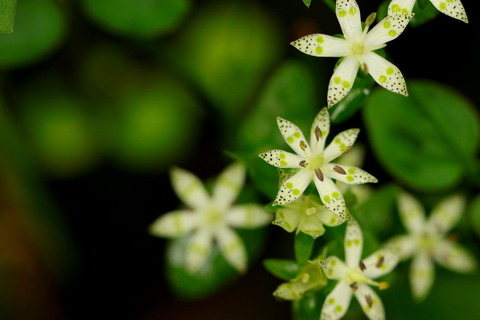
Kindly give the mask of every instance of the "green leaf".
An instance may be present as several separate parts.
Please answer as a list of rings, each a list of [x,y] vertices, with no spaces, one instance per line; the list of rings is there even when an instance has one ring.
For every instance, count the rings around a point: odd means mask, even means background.
[[[230,145],[236,146],[238,152],[244,154],[243,158],[251,171],[251,175],[256,186],[268,196],[273,198],[278,190],[278,174],[276,169],[259,158],[257,155],[268,150],[278,148],[288,150],[288,146],[283,139],[279,131],[276,120],[278,116],[291,121],[303,128],[306,134],[319,108],[315,93],[317,89],[314,82],[312,75],[307,66],[295,61],[288,61],[280,66],[273,75],[263,90],[263,94],[242,123],[235,140]]]
[[[9,33],[13,32],[14,25],[17,0],[0,0],[0,33]]]
[[[318,320],[320,317],[320,311],[322,307],[325,297],[320,293],[308,293],[303,296],[303,298],[293,302],[293,320]]]
[[[311,1],[312,0],[303,0],[303,2],[307,7],[308,9],[310,7]]]
[[[418,0],[415,4],[413,11],[415,14],[409,23],[410,27],[417,27],[422,25],[430,21],[434,18],[440,13],[433,5],[430,0]]]
[[[275,276],[283,280],[287,281],[292,279],[296,277],[299,269],[298,263],[292,260],[278,259],[267,259],[263,261],[263,263],[266,269]]]
[[[23,0],[18,2],[15,26],[15,32],[0,36],[0,68],[8,68],[20,66],[33,63],[44,57],[58,47],[65,36],[66,24],[66,20],[63,13],[56,4],[49,0],[40,1],[36,0]]]
[[[295,235],[294,250],[295,248],[295,258],[299,265],[303,265],[304,264],[310,259],[312,252],[315,240],[310,236],[302,232],[299,232],[299,233]]]
[[[479,122],[473,107],[463,96],[449,87],[431,81],[408,81],[409,94],[407,98],[388,91],[382,88],[378,88],[373,92],[364,109],[364,115],[368,136],[374,151],[384,168],[397,179],[418,191],[441,191],[456,186],[467,173],[476,172],[475,161],[475,153],[478,149],[479,139]]]
[[[140,1],[122,0],[81,0],[85,12],[89,17],[93,21],[105,29],[113,33],[129,37],[134,37],[142,39],[149,39],[160,36],[173,30],[181,23],[186,16],[191,6],[190,0],[144,0]]]
[[[172,290],[176,295],[182,298],[192,299],[196,299],[208,296],[224,288],[240,277],[239,273],[229,265],[223,257],[218,247],[214,246],[210,256],[206,262],[197,273],[193,274],[189,273],[185,267],[185,250],[190,237],[184,237],[169,241],[166,254],[166,276]],[[263,248],[266,237],[266,228],[253,230],[235,230],[244,242],[247,253],[249,264],[257,258]]]
[[[478,237],[480,237],[480,195],[477,195],[469,205],[469,210],[471,225]]]

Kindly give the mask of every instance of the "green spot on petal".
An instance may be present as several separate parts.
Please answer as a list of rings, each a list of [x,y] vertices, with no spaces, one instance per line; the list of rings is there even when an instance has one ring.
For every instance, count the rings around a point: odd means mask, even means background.
[[[335,77],[334,80],[335,85],[336,84],[340,84],[341,82],[341,78],[339,77]]]
[[[378,82],[385,83],[387,81],[387,77],[383,75],[381,76],[380,76],[378,80],[380,81]]]
[[[396,4],[392,6],[392,10],[395,12],[399,12],[401,9],[399,5]]]
[[[342,84],[344,88],[349,88],[351,86],[350,82],[346,81],[343,81],[343,84]]]
[[[442,1],[439,5],[439,9],[441,10],[445,10],[446,8],[446,4],[443,2]]]
[[[355,239],[354,241],[354,245],[357,246],[360,244],[360,240],[359,239]]]
[[[346,242],[346,246],[349,247],[353,246],[352,245],[352,241],[351,240],[347,240]]]
[[[333,192],[332,195],[333,198],[339,198],[339,193],[337,192]]]
[[[295,138],[300,138],[301,136],[302,135],[298,132],[295,132],[294,135]]]
[[[281,162],[280,160],[280,165],[282,166],[286,166],[289,164],[287,162],[282,160]]]
[[[388,33],[389,36],[393,37],[397,35],[397,32],[394,30],[390,30]]]
[[[347,171],[347,173],[352,174],[354,174],[355,173],[355,169],[351,168],[350,167]]]
[[[349,10],[349,12],[351,15],[355,15],[357,11],[355,7],[351,7]]]
[[[293,187],[293,183],[289,182],[287,184],[286,182],[286,186],[288,189],[292,189]]]
[[[355,179],[351,176],[347,176],[346,179],[348,182],[353,182],[354,180]]]
[[[343,309],[344,308],[340,305],[338,305],[335,307],[335,311],[338,313],[341,313]]]
[[[317,43],[321,43],[319,44],[324,43],[324,38],[322,37],[317,37],[316,39]]]
[[[383,25],[384,28],[387,29],[391,27],[391,22],[387,20],[387,21],[384,22]]]
[[[388,67],[386,70],[387,75],[392,75],[394,73],[394,69],[392,67]]]
[[[283,153],[282,153],[279,155],[280,159],[285,159],[286,157],[287,156]]]
[[[345,17],[346,15],[346,11],[344,10],[342,10],[338,12],[338,16],[341,17]]]
[[[323,199],[324,202],[329,203],[331,200],[329,196],[324,196]]]
[[[334,304],[335,303],[335,299],[333,298],[329,298],[327,302],[329,303],[327,304]]]
[[[292,193],[297,196],[301,194],[301,191],[298,189],[294,189]]]
[[[289,143],[293,143],[294,142],[294,138],[291,136],[287,138],[287,142]]]

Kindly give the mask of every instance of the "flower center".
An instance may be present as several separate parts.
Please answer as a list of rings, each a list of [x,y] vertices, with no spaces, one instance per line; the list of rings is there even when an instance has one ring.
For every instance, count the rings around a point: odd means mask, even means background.
[[[354,43],[351,47],[352,53],[355,55],[363,55],[365,51],[365,47],[363,43]]]
[[[212,205],[211,205],[206,208],[202,211],[203,222],[206,228],[215,229],[221,225],[223,225],[225,220],[223,212],[219,210],[216,206]]]
[[[438,241],[437,237],[431,235],[425,234],[421,236],[420,235],[418,243],[420,247],[425,250],[430,251],[437,245]]]
[[[324,156],[323,152],[319,154],[318,154],[311,158],[309,164],[311,169],[314,170],[318,168],[321,168],[323,165],[324,160]]]

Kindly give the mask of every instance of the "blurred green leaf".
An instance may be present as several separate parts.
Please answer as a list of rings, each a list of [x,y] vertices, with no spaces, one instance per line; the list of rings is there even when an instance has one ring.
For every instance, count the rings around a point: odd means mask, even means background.
[[[309,9],[311,2],[311,0],[303,0],[303,2]]]
[[[308,293],[303,296],[303,298],[293,302],[293,320],[318,320],[320,317],[320,311],[325,297],[320,293]]]
[[[433,5],[429,0],[418,0],[415,4],[413,11],[415,14],[409,23],[409,26],[413,27],[417,27],[422,25],[430,21],[434,18],[440,13]]]
[[[471,202],[469,205],[470,220],[472,224],[471,225],[479,238],[480,236],[480,195],[477,195]]]
[[[258,157],[259,154],[268,150],[278,148],[288,150],[288,146],[284,141],[278,129],[276,118],[279,116],[291,121],[303,128],[307,133],[316,114],[320,110],[315,94],[317,89],[309,69],[304,65],[295,61],[287,61],[279,67],[269,80],[260,98],[240,126],[235,142],[231,143],[242,155],[244,160],[247,164],[254,182],[258,188],[270,197],[274,197],[278,190],[278,174],[274,167],[270,166]]]
[[[474,155],[478,148],[479,136],[479,128],[478,119],[473,107],[465,98],[451,88],[430,81],[408,81],[410,94],[408,98],[390,92],[381,88],[375,89],[367,103],[364,114],[368,135],[376,155],[383,165],[393,176],[414,189],[421,191],[438,191],[453,187],[466,173],[476,170],[474,163]]]
[[[315,240],[309,235],[306,234],[302,232],[299,232],[299,233],[295,235],[294,250],[295,248],[295,258],[299,265],[303,265],[304,264],[310,259],[312,252]]]
[[[185,268],[185,252],[189,237],[184,237],[169,241],[167,248],[166,276],[173,291],[176,295],[183,298],[194,299],[205,297],[214,293],[229,285],[233,281],[240,277],[237,271],[225,261],[219,249],[215,246],[210,256],[206,262],[197,273],[193,274],[189,273]],[[266,228],[253,230],[235,230],[242,239],[246,247],[249,264],[257,258],[263,248],[266,237]]]
[[[110,32],[129,37],[135,37],[143,39],[153,38],[164,34],[173,30],[182,22],[191,6],[190,0],[139,0],[135,1],[129,0],[81,0],[84,10],[89,17],[96,23]]]
[[[66,20],[63,13],[56,4],[49,0],[40,1],[36,0],[23,0],[18,2],[15,25],[15,32],[0,36],[0,68],[8,68],[20,66],[33,63],[44,57],[58,47],[64,38],[66,29]]]
[[[9,33],[13,32],[14,25],[17,0],[0,0],[0,33]]]
[[[178,37],[173,49],[164,47],[159,48],[161,56],[165,56],[199,87],[227,121],[226,127],[237,121],[240,112],[251,98],[266,72],[279,56],[282,48],[279,42],[278,28],[270,15],[252,1],[224,1],[206,6],[197,13]]]
[[[296,261],[291,260],[279,259],[267,259],[263,261],[263,263],[266,269],[275,276],[283,280],[288,281],[296,277],[299,270],[299,267]]]

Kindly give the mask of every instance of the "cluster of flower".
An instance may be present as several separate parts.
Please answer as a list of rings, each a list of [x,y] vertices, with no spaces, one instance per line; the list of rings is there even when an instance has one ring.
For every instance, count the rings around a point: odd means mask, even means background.
[[[347,311],[353,294],[369,319],[385,319],[385,312],[381,299],[370,286],[386,289],[389,284],[372,280],[391,272],[400,261],[413,257],[410,276],[413,294],[419,301],[428,294],[434,279],[434,261],[456,272],[468,272],[476,268],[476,261],[467,251],[449,239],[446,233],[458,222],[465,205],[465,199],[457,194],[449,197],[437,205],[427,221],[421,204],[407,192],[400,192],[397,199],[400,217],[409,234],[393,237],[381,249],[362,260],[363,236],[359,223],[350,216],[342,191],[346,186],[378,182],[375,177],[356,166],[331,162],[350,151],[359,133],[359,129],[350,129],[340,133],[325,147],[326,140],[330,130],[330,119],[328,108],[336,104],[348,94],[360,69],[370,74],[379,85],[395,93],[407,95],[406,83],[399,69],[394,65],[374,52],[401,34],[412,17],[415,0],[393,0],[388,9],[388,15],[369,31],[375,19],[375,13],[369,16],[362,31],[359,8],[355,0],[336,0],[336,12],[344,37],[343,39],[322,34],[312,34],[292,42],[293,46],[308,55],[326,57],[344,57],[335,70],[329,82],[327,107],[321,109],[310,128],[310,140],[306,139],[300,128],[290,121],[277,117],[277,123],[282,136],[295,153],[279,150],[271,150],[260,154],[261,158],[272,166],[293,171],[291,175],[284,176],[273,204],[280,207],[273,222],[289,232],[302,232],[315,239],[325,233],[324,225],[331,227],[347,222],[344,242],[345,263],[335,256],[323,257],[308,262],[299,272],[296,278],[279,286],[274,295],[287,300],[300,299],[305,292],[324,287],[317,282],[325,278],[338,280],[338,284],[326,298],[321,311],[321,319],[340,319]],[[214,240],[227,261],[240,272],[245,271],[248,262],[243,242],[231,227],[254,228],[271,223],[271,215],[258,205],[252,204],[232,206],[245,180],[245,166],[240,163],[235,163],[223,171],[215,184],[211,198],[199,179],[187,171],[176,168],[171,171],[171,180],[176,193],[191,210],[180,210],[164,214],[151,225],[153,235],[170,238],[191,235],[185,260],[187,269],[193,273],[200,269],[210,254]],[[432,4],[443,13],[467,23],[467,17],[460,0],[431,0]],[[303,194],[313,180],[320,197]]]

